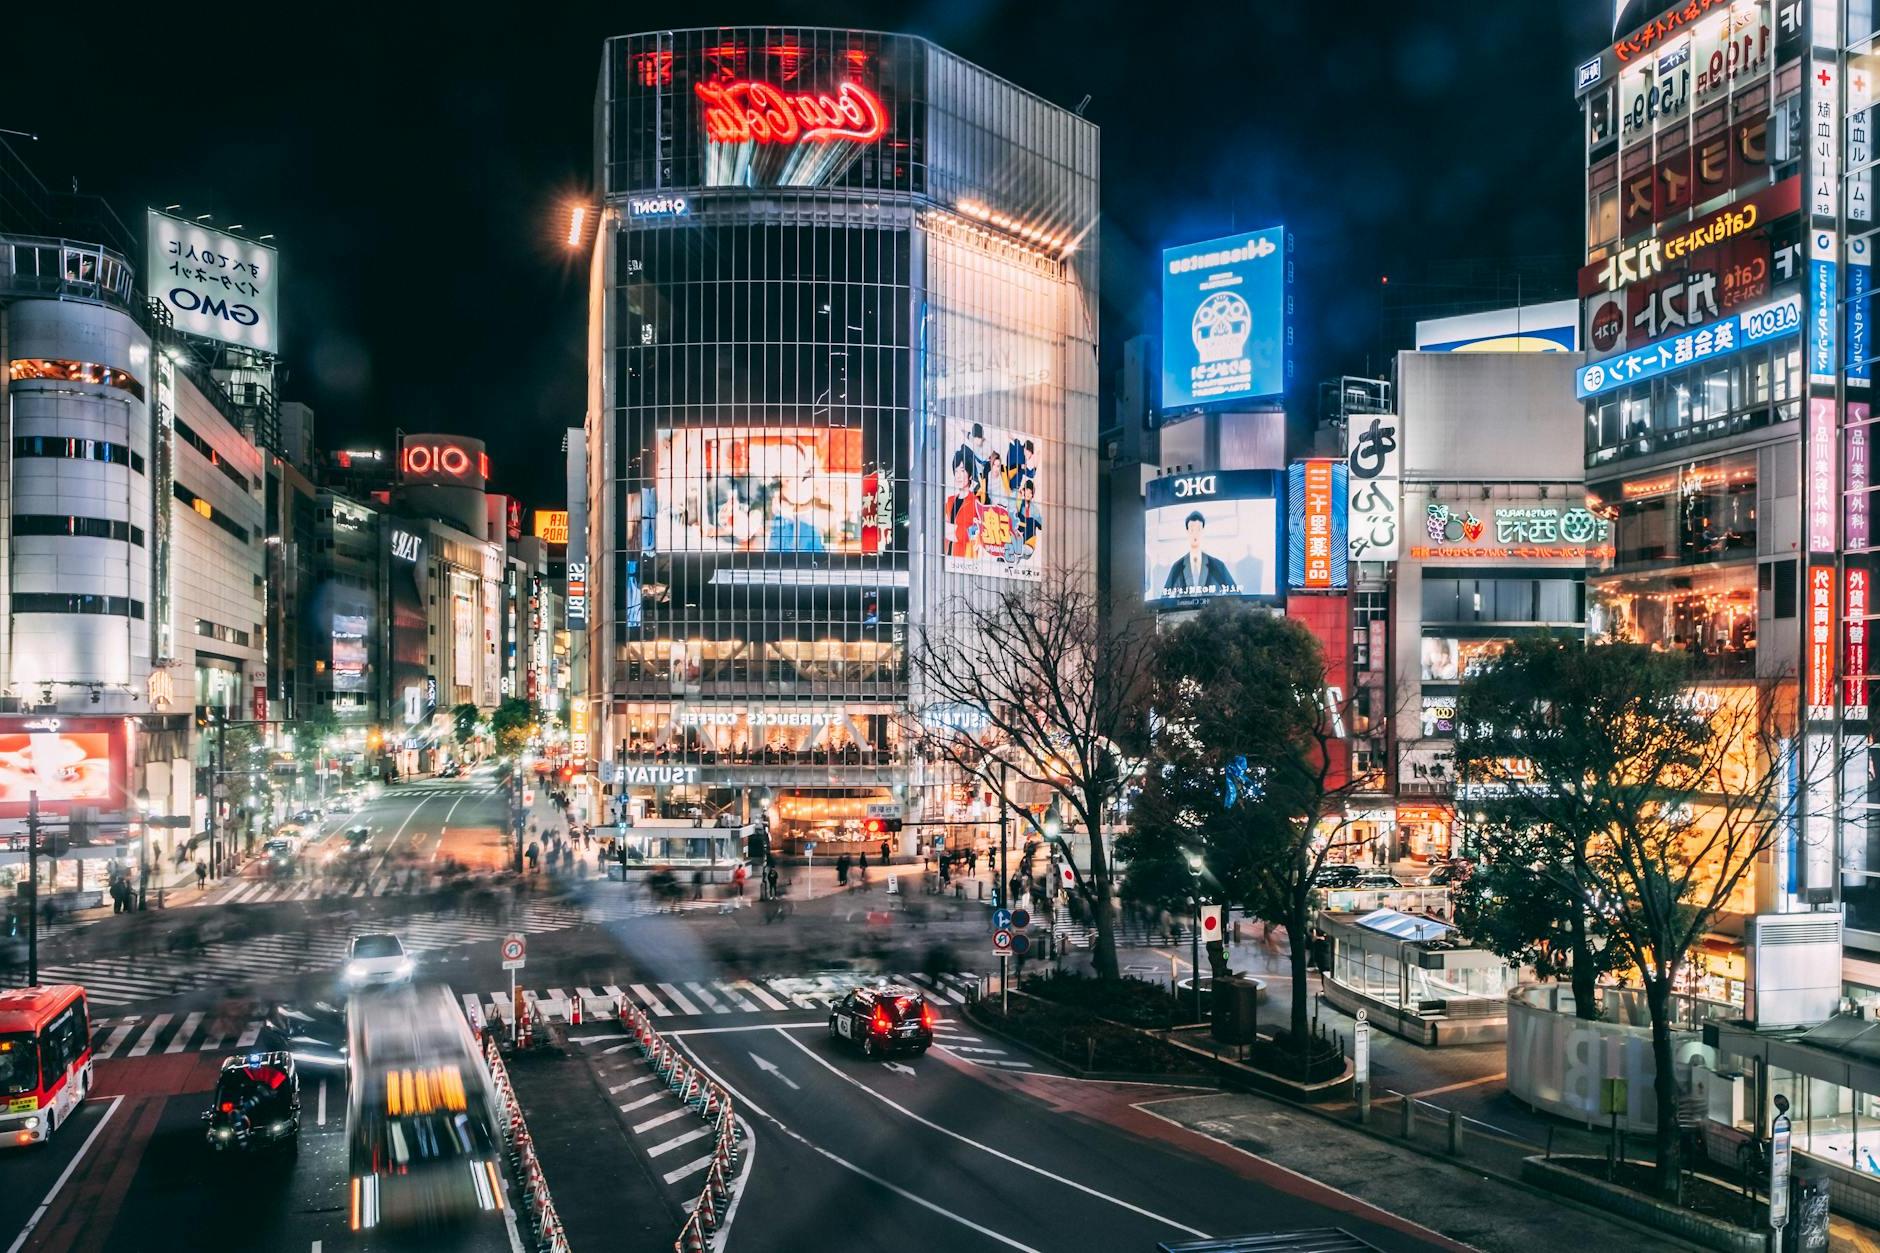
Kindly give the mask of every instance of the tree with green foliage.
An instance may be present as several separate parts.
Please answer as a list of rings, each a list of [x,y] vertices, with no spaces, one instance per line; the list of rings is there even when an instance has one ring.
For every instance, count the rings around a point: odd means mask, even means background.
[[[1314,881],[1330,852],[1348,846],[1347,825],[1333,814],[1343,788],[1334,747],[1338,720],[1328,702],[1324,662],[1318,642],[1300,622],[1234,604],[1215,604],[1161,637],[1150,694],[1157,722],[1129,834],[1118,842],[1132,896],[1167,903],[1200,892],[1287,928],[1292,979],[1289,1038],[1305,1071],[1310,1047],[1309,940]]]
[[[490,717],[491,732],[499,754],[508,757],[518,756],[524,749],[540,717],[539,709],[534,702],[521,697],[511,697],[503,700]]]
[[[1629,644],[1589,645],[1582,640],[1539,637],[1515,640],[1484,673],[1464,681],[1459,695],[1457,734],[1458,809],[1467,841],[1481,867],[1465,894],[1464,920],[1479,940],[1513,961],[1541,960],[1573,978],[1578,1013],[1597,998],[1597,976],[1611,969],[1641,983],[1651,1025],[1656,1121],[1657,1183],[1663,1195],[1675,1197],[1679,1183],[1678,1074],[1673,1050],[1674,998],[1691,949],[1725,911],[1746,908],[1737,893],[1791,819],[1800,787],[1790,788],[1792,732],[1777,711],[1793,708],[1794,684],[1766,680],[1701,686],[1690,657]],[[1831,761],[1810,766],[1831,777]]]
[[[476,736],[480,712],[475,704],[466,702],[456,705],[451,711],[454,738],[460,748],[468,746]]]

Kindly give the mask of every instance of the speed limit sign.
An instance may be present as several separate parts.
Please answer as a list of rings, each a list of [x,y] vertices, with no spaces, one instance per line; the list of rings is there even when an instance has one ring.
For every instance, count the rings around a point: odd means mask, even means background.
[[[524,936],[520,934],[510,934],[503,940],[501,950],[503,969],[510,970],[521,968],[525,965],[526,946]]]

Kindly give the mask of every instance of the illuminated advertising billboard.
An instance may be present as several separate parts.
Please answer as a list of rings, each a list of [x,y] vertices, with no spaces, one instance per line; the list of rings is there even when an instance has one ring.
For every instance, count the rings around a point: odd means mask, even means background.
[[[864,545],[862,435],[859,429],[714,427],[703,429],[662,429],[655,434],[655,535],[660,549],[671,552],[726,553],[741,552],[854,553],[881,551],[882,531],[872,531],[873,549]]]
[[[1162,282],[1162,363],[1161,410],[1165,413],[1201,406],[1278,397],[1286,390],[1290,364],[1290,240],[1283,226],[1164,251]]]
[[[453,435],[407,435],[400,438],[398,462],[399,482],[409,485],[430,485],[484,489],[490,473],[490,462],[482,441]]]
[[[1317,591],[1344,589],[1347,583],[1348,554],[1347,517],[1349,488],[1347,464],[1342,460],[1314,459],[1292,463],[1288,472],[1288,583],[1292,588]]]
[[[115,719],[37,716],[0,718],[0,817],[24,817],[36,792],[41,813],[66,812],[75,804],[96,806],[109,811],[125,809],[123,721]]]
[[[1168,476],[1150,481],[1145,491],[1145,599],[1152,603],[1169,604],[1221,597],[1276,599],[1280,595],[1281,541],[1280,495],[1284,482],[1280,471],[1219,471],[1199,474]]]
[[[147,240],[145,281],[150,295],[170,313],[175,330],[267,353],[278,353],[278,253],[272,247],[151,209],[146,214]]]
[[[946,568],[953,572],[1028,579],[1040,577],[1046,520],[1041,509],[1040,457],[1038,441],[1029,433],[954,418],[947,423],[945,491],[941,504],[940,539]]]
[[[534,513],[533,535],[552,545],[564,545],[568,542],[569,520],[570,515],[568,510],[549,510],[537,509]]]
[[[363,615],[332,614],[332,687],[335,692],[357,693],[366,691],[366,673],[368,658],[366,637],[367,621]]]

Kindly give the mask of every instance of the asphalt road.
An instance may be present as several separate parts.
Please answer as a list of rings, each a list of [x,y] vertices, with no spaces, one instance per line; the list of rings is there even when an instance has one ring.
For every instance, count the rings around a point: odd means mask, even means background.
[[[416,951],[420,972],[486,1015],[509,996],[498,941],[513,929],[527,935],[524,993],[560,1004],[581,993],[634,1000],[735,1094],[748,1129],[747,1175],[719,1249],[869,1248],[1151,1250],[1161,1241],[1338,1225],[1390,1250],[1454,1247],[1375,1209],[1155,1116],[1164,1088],[1079,1082],[973,1028],[958,1011],[975,966],[990,966],[983,906],[929,898],[824,891],[792,902],[790,916],[710,898],[663,910],[636,882],[568,881],[453,895],[430,890],[431,870],[453,859],[474,867],[502,860],[503,798],[489,777],[390,788],[358,814],[331,819],[307,853],[314,863],[346,826],[372,829],[364,874],[329,878],[244,874],[162,911],[74,926],[49,947],[46,974],[92,987],[99,1053],[97,1094],[50,1145],[0,1158],[0,1250],[305,1249],[312,1253],[396,1246],[381,1237],[362,1242],[347,1230],[343,1076],[306,1071],[299,1157],[223,1158],[206,1149],[200,1123],[221,1057],[248,1045],[269,1002],[337,995],[339,960],[350,932],[390,927]],[[613,1023],[555,1028],[562,1044],[512,1071],[575,1248],[667,1249],[703,1177],[697,1118],[657,1085]],[[826,1038],[826,1005],[877,971],[923,982],[945,1019],[934,1051],[883,1065],[840,1050]],[[514,1249],[507,1224],[429,1235],[424,1248]],[[195,945],[171,951],[175,934],[194,935]]]

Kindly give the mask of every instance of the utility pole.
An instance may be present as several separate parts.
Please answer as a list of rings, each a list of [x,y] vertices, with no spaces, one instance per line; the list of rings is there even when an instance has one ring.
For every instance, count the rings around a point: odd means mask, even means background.
[[[226,785],[224,781],[227,719],[223,717],[217,720],[215,766],[210,792],[210,872],[213,879],[222,877],[221,848],[222,844],[221,801]]]
[[[27,828],[31,896],[29,900],[28,939],[28,987],[35,987],[39,985],[37,958],[38,920],[40,906],[37,864],[39,841],[39,819],[37,789],[29,792],[29,809]]]
[[[1008,834],[1008,809],[1007,792],[1009,769],[1008,764],[1001,760],[999,795],[1000,811],[999,851],[1000,855],[1000,875],[995,898],[999,907],[1010,910],[1014,903],[1007,898],[1009,880],[1007,856]],[[1001,1014],[1009,1014],[1009,976],[1010,958],[1009,953],[1001,952],[1000,956],[1001,974]]]

